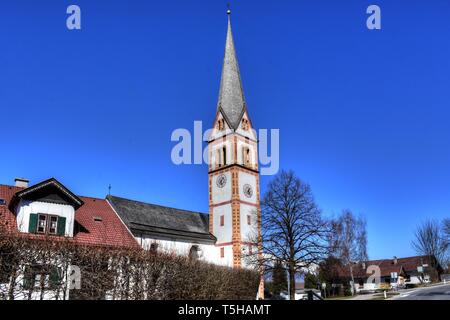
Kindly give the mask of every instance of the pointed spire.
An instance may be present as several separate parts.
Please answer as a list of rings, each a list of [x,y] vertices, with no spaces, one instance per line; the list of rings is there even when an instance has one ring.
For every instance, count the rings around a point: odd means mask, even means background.
[[[231,26],[231,21],[230,17],[231,13],[229,7],[227,11],[228,17],[228,27],[225,50],[225,54],[222,72],[219,96],[218,105],[218,110],[222,110],[229,124],[235,129],[238,127],[246,106],[242,85],[238,63],[236,55]]]

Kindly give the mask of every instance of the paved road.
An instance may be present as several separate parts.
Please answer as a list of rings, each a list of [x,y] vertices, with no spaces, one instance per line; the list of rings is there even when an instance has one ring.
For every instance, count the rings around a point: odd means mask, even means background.
[[[415,289],[402,292],[399,296],[394,297],[392,300],[450,300],[450,284],[445,285],[441,285],[425,288]]]

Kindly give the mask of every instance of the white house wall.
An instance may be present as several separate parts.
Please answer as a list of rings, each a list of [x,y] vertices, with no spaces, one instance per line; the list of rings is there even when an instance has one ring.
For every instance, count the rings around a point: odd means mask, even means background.
[[[74,228],[75,211],[73,207],[69,205],[58,204],[45,202],[34,201],[24,200],[20,200],[19,204],[16,211],[17,217],[17,222],[18,228],[20,232],[28,232],[29,228],[30,214],[44,214],[55,215],[66,218],[65,236],[72,237]]]

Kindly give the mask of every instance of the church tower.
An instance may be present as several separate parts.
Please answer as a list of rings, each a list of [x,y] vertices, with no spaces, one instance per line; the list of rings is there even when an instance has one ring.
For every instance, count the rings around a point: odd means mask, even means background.
[[[258,158],[258,141],[250,120],[244,95],[231,27],[230,14],[228,9],[228,27],[226,39],[225,51],[216,116],[209,142],[208,150],[209,154],[209,198],[210,232],[216,236],[220,264],[239,268],[246,266],[246,257],[253,255],[258,252],[258,245],[260,234],[260,200]]]

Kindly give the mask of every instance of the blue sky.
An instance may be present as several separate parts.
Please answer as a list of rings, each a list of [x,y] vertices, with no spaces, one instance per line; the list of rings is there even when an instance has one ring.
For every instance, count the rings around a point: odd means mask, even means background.
[[[428,218],[439,219],[450,216],[450,57],[450,4],[447,0],[411,1],[304,1],[287,1],[232,1],[232,23],[245,92],[253,124],[258,128],[280,128],[280,167],[293,170],[312,186],[316,199],[326,215],[332,216],[347,208],[365,215],[368,221],[370,258],[413,255],[410,243],[416,225]],[[194,119],[211,125],[215,114],[226,31],[226,1],[143,1],[86,1],[17,0],[0,2],[0,88],[1,132],[0,183],[10,184],[17,175],[29,178],[33,183],[54,176],[78,194],[105,197],[109,183],[113,194],[160,204],[208,212],[207,168],[203,165],[173,166],[170,157],[172,131],[177,128],[192,129]],[[82,13],[82,31],[68,31],[65,25],[66,7],[71,4],[80,5]],[[378,4],[382,11],[382,31],[369,31],[365,26],[367,5]],[[262,177],[262,192],[271,177]]]

